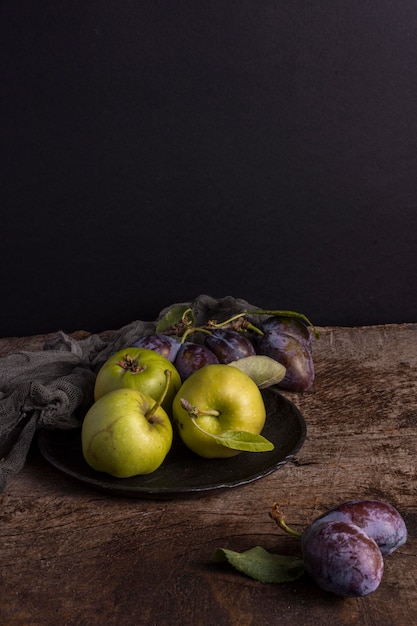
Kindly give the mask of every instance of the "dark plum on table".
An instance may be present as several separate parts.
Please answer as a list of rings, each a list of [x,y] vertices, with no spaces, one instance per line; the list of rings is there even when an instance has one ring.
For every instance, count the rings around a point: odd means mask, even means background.
[[[367,595],[376,590],[381,581],[384,569],[384,561],[380,550],[376,542],[366,534],[364,530],[353,524],[342,521],[329,521],[331,522],[313,523],[303,533],[301,539],[303,560],[306,570],[311,577],[322,589],[344,597],[358,597]]]
[[[375,540],[383,556],[386,556],[392,553],[406,542],[407,538],[407,529],[404,520],[398,510],[388,503],[377,500],[353,500],[341,504],[316,519],[312,524],[317,524],[332,521],[341,521],[348,522],[360,527],[371,537]]]

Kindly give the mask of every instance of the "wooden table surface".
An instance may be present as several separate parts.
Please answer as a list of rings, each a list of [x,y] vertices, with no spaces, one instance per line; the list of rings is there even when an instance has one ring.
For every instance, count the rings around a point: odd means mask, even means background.
[[[417,324],[347,328],[321,328],[321,339],[315,342],[316,381],[312,390],[304,394],[284,393],[305,416],[308,431],[306,441],[294,460],[270,475],[247,485],[193,499],[151,500],[110,496],[79,483],[47,464],[34,445],[25,466],[0,497],[0,622],[3,626],[119,624],[124,625],[266,625],[412,625],[417,619]],[[322,591],[307,576],[288,584],[261,584],[226,565],[213,562],[212,554],[220,546],[240,551],[258,545],[276,553],[299,554],[299,541],[279,530],[268,515],[275,500],[283,507],[288,523],[300,530],[331,506],[353,498],[375,498],[389,502],[402,512],[410,534],[406,544],[386,559],[382,583],[374,593],[359,599],[343,599]],[[0,339],[0,354],[17,349],[39,349],[44,337]]]

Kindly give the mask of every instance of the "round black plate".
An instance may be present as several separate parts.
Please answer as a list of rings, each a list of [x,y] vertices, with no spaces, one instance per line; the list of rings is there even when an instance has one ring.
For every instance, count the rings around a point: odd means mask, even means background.
[[[200,495],[218,490],[240,486],[268,475],[290,460],[303,445],[306,435],[306,422],[297,407],[281,395],[272,387],[263,392],[267,413],[267,420],[262,434],[275,444],[274,451],[257,453],[243,452],[236,456],[228,459],[204,459],[187,450],[178,437],[174,437],[174,444],[160,468],[151,474],[122,479],[95,471],[86,463],[82,454],[80,430],[40,430],[38,436],[38,444],[43,457],[60,471],[82,482],[106,492],[123,496],[167,498]]]

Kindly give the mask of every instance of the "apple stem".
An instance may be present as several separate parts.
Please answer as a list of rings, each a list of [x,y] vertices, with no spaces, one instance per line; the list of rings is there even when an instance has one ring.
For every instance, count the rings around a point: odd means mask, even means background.
[[[288,526],[281,511],[277,502],[274,502],[272,510],[269,515],[275,521],[279,527],[289,534],[296,537],[300,538],[302,533],[295,530]]]
[[[150,421],[159,407],[161,406],[165,398],[169,388],[171,381],[172,376],[172,372],[168,369],[164,371],[166,379],[165,387],[162,392],[160,397],[155,402],[150,409],[146,414],[146,420]]]
[[[215,409],[211,409],[203,410],[198,408],[197,406],[193,405],[187,400],[183,398],[180,398],[180,404],[187,412],[193,420],[198,417],[204,415],[218,417],[221,413]]]

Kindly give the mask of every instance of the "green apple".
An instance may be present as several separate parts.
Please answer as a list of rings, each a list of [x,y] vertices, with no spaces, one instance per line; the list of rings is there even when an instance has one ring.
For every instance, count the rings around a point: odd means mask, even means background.
[[[173,433],[171,421],[164,409],[150,396],[133,389],[126,388],[112,391],[102,396],[90,407],[83,421],[81,435],[83,456],[88,464],[95,470],[120,478],[152,473],[162,464],[172,445]]]
[[[94,399],[97,400],[107,393],[116,389],[125,388],[135,389],[149,395],[156,400],[160,397],[162,391],[165,387],[166,381],[166,371],[171,372],[171,378],[170,385],[162,405],[165,410],[170,414],[173,399],[181,384],[180,376],[174,365],[167,359],[158,353],[149,349],[134,347],[128,347],[118,351],[108,358],[98,372],[95,383],[94,394]]]
[[[221,444],[215,439],[223,433],[250,433],[258,436],[264,427],[266,416],[265,405],[260,391],[255,382],[246,374],[234,366],[222,364],[209,364],[196,371],[184,381],[173,402],[173,418],[181,438],[187,447],[204,458],[224,458],[234,456],[241,451]]]

